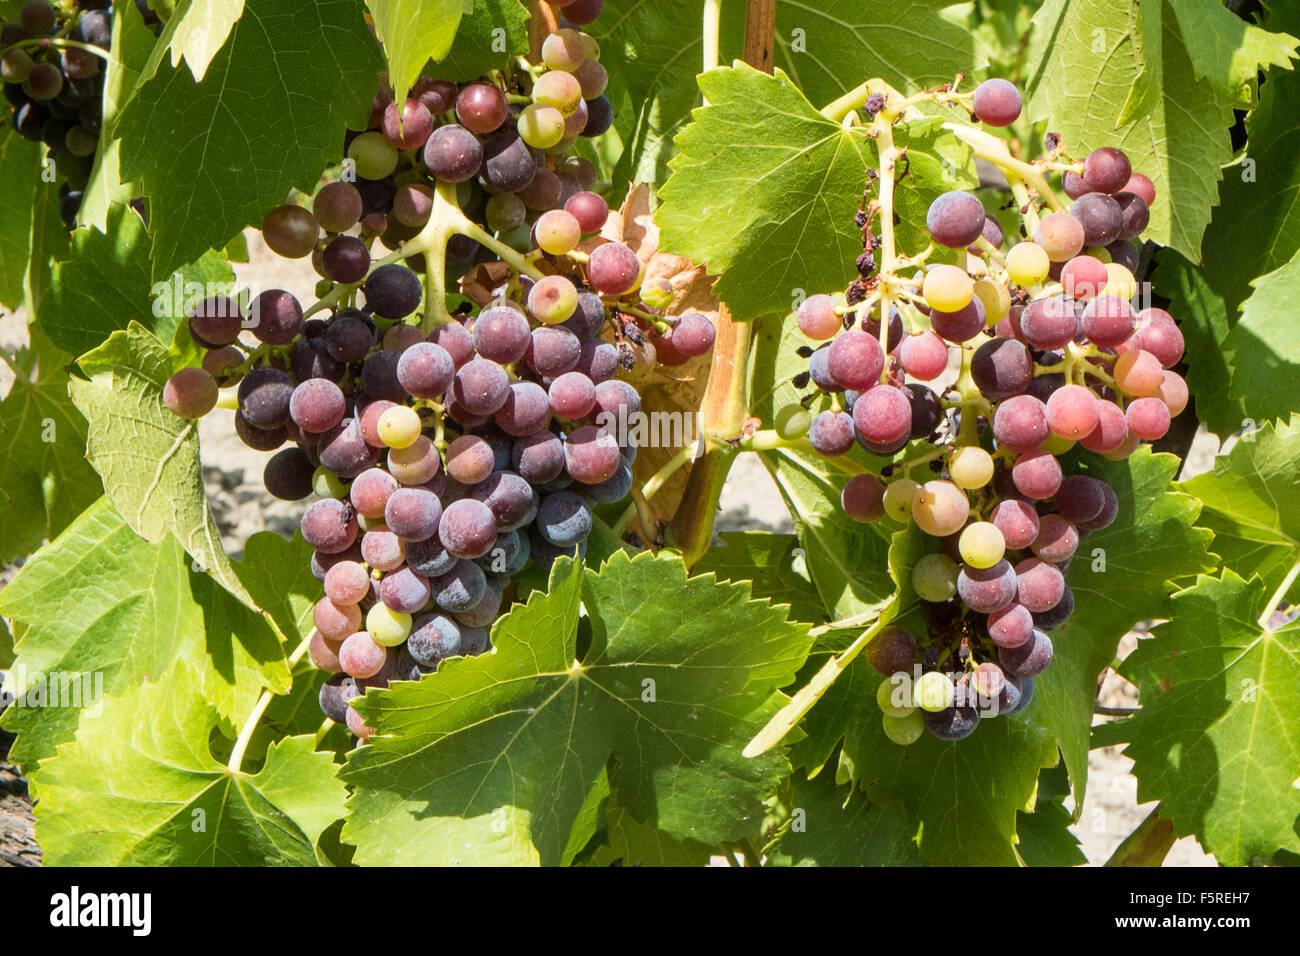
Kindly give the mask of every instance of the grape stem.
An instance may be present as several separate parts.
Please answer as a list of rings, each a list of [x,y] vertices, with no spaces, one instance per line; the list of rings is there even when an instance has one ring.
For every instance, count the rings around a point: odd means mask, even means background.
[[[1269,619],[1282,603],[1288,591],[1300,573],[1300,559],[1289,570],[1285,577],[1273,594],[1258,620],[1261,628],[1267,630],[1272,630],[1268,623]]]
[[[227,771],[231,774],[240,774],[242,762],[252,737],[274,695],[268,688],[263,693],[252,709],[241,730],[232,750],[227,766]],[[287,661],[290,672],[308,651],[311,639],[309,634],[289,656]]]
[[[721,0],[705,0],[703,7],[702,38],[703,58],[703,72],[708,72],[718,68],[719,63]]]
[[[942,128],[951,132],[970,146],[977,157],[982,158],[1000,168],[1010,183],[1012,174],[1029,185],[1053,211],[1064,211],[1066,206],[1049,185],[1038,167],[1015,158],[1010,153],[1005,140],[973,127],[960,123],[948,122]]]
[[[643,484],[641,491],[644,500],[648,502],[680,468],[696,459],[702,453],[703,443],[702,438],[695,443],[684,448],[674,456]],[[612,528],[615,535],[621,538],[639,508],[634,500],[623,512]],[[647,541],[652,542],[653,529],[646,525],[643,529]],[[642,515],[642,524],[645,525],[645,517]]]
[[[894,226],[894,199],[895,163],[901,152],[895,148],[892,134],[893,114],[881,109],[873,122],[876,133],[879,168],[878,193],[879,214],[878,219],[881,225],[882,253],[880,265],[880,324],[878,335],[882,353],[886,358],[881,374],[881,381],[887,381],[890,373],[889,350],[889,316],[891,301],[891,286],[896,266],[896,252]]]

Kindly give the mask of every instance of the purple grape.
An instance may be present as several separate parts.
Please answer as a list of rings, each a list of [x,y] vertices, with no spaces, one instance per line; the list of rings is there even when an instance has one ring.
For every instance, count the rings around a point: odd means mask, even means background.
[[[293,381],[288,374],[278,369],[262,367],[251,369],[238,386],[237,397],[239,410],[249,424],[264,430],[271,429],[285,425],[290,419],[290,402],[294,387]]]
[[[544,326],[532,331],[530,348],[527,357],[529,366],[541,376],[548,378],[554,378],[572,370],[578,363],[582,350],[582,342],[576,334],[563,326]]]
[[[263,478],[267,491],[275,497],[286,501],[298,501],[312,494],[314,467],[305,452],[296,447],[282,449],[270,458],[265,466]]]
[[[413,614],[423,609],[430,599],[430,586],[428,578],[414,571],[408,566],[403,566],[394,571],[385,574],[380,583],[381,602],[388,608],[399,613]]]
[[[384,512],[384,522],[393,533],[405,541],[423,541],[433,537],[438,532],[443,511],[438,497],[426,490],[415,488],[399,488],[389,496]]]
[[[431,580],[431,591],[433,599],[440,609],[449,613],[460,613],[468,610],[480,602],[486,592],[486,578],[482,569],[471,560],[458,559],[451,570]]]
[[[519,438],[513,444],[511,462],[513,469],[528,481],[536,485],[544,485],[560,476],[564,469],[565,461],[563,444],[556,435],[548,431],[539,431],[533,434]]]
[[[301,519],[301,528],[304,539],[317,551],[327,554],[334,554],[344,551],[352,545],[356,538],[358,528],[354,510],[350,503],[335,499],[321,499],[308,506]]]
[[[531,341],[530,328],[527,320],[518,310],[502,306],[484,310],[475,320],[472,334],[475,347],[480,356],[504,365],[512,364],[522,358]]]
[[[443,182],[456,183],[464,182],[476,176],[483,165],[484,155],[483,147],[473,133],[459,125],[449,124],[435,129],[423,146],[423,157],[425,164],[434,177]]]
[[[982,203],[974,195],[959,191],[949,191],[939,196],[931,203],[926,216],[926,225],[935,243],[952,248],[961,249],[974,243],[982,234],[986,215]]]
[[[590,508],[580,496],[568,491],[559,491],[548,495],[541,500],[536,521],[536,527],[543,538],[552,545],[559,548],[572,548],[585,539],[591,532],[593,519]]]
[[[346,409],[346,400],[341,390],[331,381],[321,378],[312,378],[300,383],[291,393],[290,404],[290,415],[294,423],[306,433],[321,433],[329,431],[341,422]]]
[[[452,393],[457,403],[474,415],[489,416],[495,413],[505,402],[509,395],[509,376],[499,363],[478,356],[460,367],[455,376]]]
[[[255,298],[250,306],[251,331],[259,341],[272,345],[284,345],[290,343],[301,333],[304,324],[302,307],[293,295],[283,290],[268,290]]]
[[[1031,639],[1022,645],[1012,648],[999,648],[998,662],[1008,677],[1020,679],[1033,678],[1045,671],[1053,659],[1053,647],[1050,637],[1042,630],[1035,630]]]
[[[494,419],[498,426],[509,436],[522,437],[544,429],[550,421],[551,415],[550,399],[545,389],[533,382],[519,381],[511,384],[507,400],[495,414]]]
[[[378,461],[380,451],[364,440],[359,422],[352,418],[345,418],[336,426],[323,434],[317,446],[322,466],[339,477],[347,479],[354,478]]]
[[[986,614],[991,614],[1012,603],[1017,597],[1017,577],[1014,568],[1005,559],[990,568],[980,570],[964,565],[958,575],[958,593],[962,601],[973,610]]]
[[[477,500],[466,498],[452,502],[443,513],[438,529],[439,538],[444,547],[451,553],[461,558],[477,558],[488,552],[495,539],[498,530],[494,515],[488,506]]]

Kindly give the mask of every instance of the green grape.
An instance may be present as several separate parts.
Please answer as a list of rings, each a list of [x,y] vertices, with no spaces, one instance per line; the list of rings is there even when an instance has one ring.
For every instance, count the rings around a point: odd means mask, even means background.
[[[515,193],[499,193],[492,196],[488,201],[485,208],[486,221],[490,229],[499,233],[504,233],[515,229],[525,222],[527,214],[527,207]]]
[[[915,684],[913,691],[913,701],[915,706],[930,712],[936,712],[944,710],[952,705],[955,699],[955,688],[951,679],[943,673],[932,671],[922,675]]]
[[[1052,431],[1042,445],[1042,449],[1053,456],[1058,457],[1065,454],[1075,447],[1076,442],[1058,435]]]
[[[914,712],[916,708],[912,703],[911,676],[905,672],[898,672],[879,684],[876,697],[878,705],[885,715],[897,718],[905,717]]]
[[[370,131],[357,136],[348,147],[347,156],[354,161],[357,176],[369,180],[383,179],[391,174],[396,168],[399,156],[398,151],[380,131]]]
[[[1000,530],[993,523],[980,521],[970,524],[962,531],[958,543],[958,548],[963,560],[972,567],[980,569],[991,568],[1003,559],[1006,548],[1005,540]]]
[[[910,745],[920,738],[925,728],[924,722],[919,712],[915,711],[904,717],[893,717],[885,714],[882,719],[884,732],[891,741],[901,746]]]
[[[919,559],[913,569],[912,576],[912,586],[917,595],[923,600],[937,603],[949,600],[957,591],[958,568],[955,562],[943,554],[936,553],[926,555]]]
[[[887,485],[883,497],[883,503],[886,514],[898,521],[905,523],[911,520],[912,502],[919,485],[909,478],[904,477],[895,480]]]
[[[974,295],[974,282],[966,272],[958,267],[947,265],[936,265],[927,269],[923,283],[922,293],[926,302],[931,308],[946,312],[956,312],[966,307],[971,301]]]
[[[509,247],[521,253],[529,253],[533,247],[531,230],[528,224],[524,222],[514,228],[500,232],[498,238]]]
[[[559,143],[564,137],[564,118],[560,111],[554,107],[535,104],[531,104],[523,109],[517,121],[518,132],[525,143],[530,146],[541,149],[546,149]]]
[[[395,647],[403,643],[410,631],[412,619],[409,614],[393,611],[381,603],[376,603],[366,615],[366,629],[375,643],[387,647]]]
[[[1046,251],[1036,243],[1027,241],[1018,243],[1009,250],[1006,259],[1006,267],[1008,275],[1016,284],[1023,286],[1037,285],[1047,278],[1051,264],[1050,259]]]
[[[322,498],[341,498],[346,492],[348,486],[333,473],[323,467],[318,467],[313,476],[313,491]]]
[[[992,479],[994,471],[994,463],[991,455],[980,446],[963,446],[954,451],[949,462],[949,472],[954,484],[963,489],[974,490],[985,486]]]
[[[777,414],[775,420],[775,429],[781,438],[788,441],[800,438],[807,434],[811,425],[812,417],[808,410],[797,404],[792,404],[783,407]]]

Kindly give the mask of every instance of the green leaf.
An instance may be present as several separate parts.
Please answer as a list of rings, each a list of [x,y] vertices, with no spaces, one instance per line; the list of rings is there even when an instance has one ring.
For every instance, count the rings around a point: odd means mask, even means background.
[[[1249,106],[1253,99],[1251,93],[1259,71],[1273,65],[1290,69],[1297,43],[1296,38],[1285,34],[1271,33],[1249,23],[1222,5],[1191,0],[1168,0],[1179,24],[1196,77],[1212,82],[1222,96],[1239,98],[1239,105]]]
[[[195,560],[242,601],[252,602],[233,570],[208,507],[200,471],[197,422],[179,418],[162,405],[161,391],[172,370],[166,347],[146,328],[133,321],[126,330],[114,332],[100,347],[80,358],[79,365],[86,379],[73,379],[68,388],[74,402],[90,424],[86,455],[103,480],[105,493],[138,534],[154,543],[170,531]]]
[[[788,683],[812,643],[805,627],[788,623],[784,609],[751,599],[748,587],[703,576],[687,578],[681,559],[644,553],[633,558],[619,552],[596,574],[561,558],[552,571],[550,593],[537,593],[494,625],[492,654],[446,662],[430,677],[369,694],[357,707],[377,734],[351,757],[343,778],[354,788],[343,838],[358,846],[357,863],[559,863],[589,794],[613,756],[610,793],[639,820],[673,837],[711,844],[758,830],[763,798],[789,766],[777,755],[746,761],[740,748],[783,700],[774,690]],[[590,625],[589,645],[578,660],[579,605]]]
[[[37,549],[45,541],[56,536],[101,494],[100,480],[85,457],[87,424],[68,397],[67,355],[51,346],[38,326],[30,326],[33,345],[17,355],[14,362],[23,374],[17,377],[0,405],[0,504],[4,509],[4,520],[0,522],[0,562],[8,563]]]
[[[289,675],[280,641],[261,615],[247,609],[205,575],[194,571],[187,557],[171,535],[154,546],[139,538],[105,499],[100,499],[57,539],[30,559],[0,595],[0,613],[26,625],[16,646],[18,663],[29,677],[58,674],[91,679],[95,703],[103,695],[120,696],[145,680],[157,681],[181,665],[193,671],[207,700],[221,718],[231,724],[249,710],[265,684],[282,693],[289,688]],[[77,727],[79,710],[64,706],[42,708],[14,707],[5,713],[5,726],[19,735],[14,751],[15,760],[30,766],[52,755],[58,744],[71,738]]]
[[[217,287],[228,288],[234,284],[234,273],[219,252],[206,252],[197,262],[178,271],[166,282],[154,287],[150,280],[151,243],[141,218],[130,208],[116,203],[109,208],[107,229],[80,229],[74,232],[68,258],[53,264],[50,288],[41,313],[41,323],[55,345],[77,355],[100,346],[114,330],[125,329],[132,321],[142,324],[164,342],[170,342],[191,307]]]
[[[1268,590],[1278,587],[1300,555],[1300,517],[1290,502],[1300,481],[1300,419],[1293,417],[1289,422],[1266,425],[1243,436],[1228,454],[1216,457],[1213,470],[1181,483],[1180,489],[1199,499],[1205,505],[1198,522],[1214,532],[1213,548],[1225,565],[1241,574],[1259,575]],[[1300,603],[1300,585],[1288,590],[1291,601]]]
[[[1300,764],[1300,745],[1292,731],[1300,717],[1295,689],[1300,679],[1300,622],[1271,627],[1259,621],[1270,609],[1269,592],[1256,577],[1247,582],[1227,568],[1220,578],[1202,577],[1195,586],[1174,596],[1171,619],[1154,630],[1125,661],[1120,672],[1139,686],[1142,710],[1097,732],[1099,746],[1128,741],[1124,754],[1134,761],[1139,803],[1159,799],[1161,816],[1171,820],[1179,834],[1195,833],[1205,849],[1226,866],[1267,863],[1278,849],[1300,852],[1300,790],[1294,786]]]
[[[0,617],[0,668],[8,669],[15,661],[14,640],[7,622]]]
[[[664,186],[657,215],[664,248],[706,265],[719,279],[714,290],[738,318],[746,320],[788,308],[796,289],[839,288],[861,249],[861,235],[852,220],[860,201],[871,152],[864,138],[821,116],[781,71],[770,77],[740,62],[734,67],[701,75],[700,86],[709,103],[677,137],[672,176]],[[753,282],[751,276],[762,274],[764,282]]]
[[[1108,528],[1088,534],[1081,543],[1066,575],[1075,599],[1075,612],[1051,634],[1055,654],[1051,665],[1036,681],[1036,703],[1042,724],[1055,736],[1074,787],[1076,812],[1082,806],[1086,790],[1090,726],[1095,703],[1098,674],[1113,660],[1121,638],[1139,621],[1168,616],[1171,582],[1188,579],[1215,566],[1207,550],[1211,537],[1205,530],[1191,527],[1200,511],[1199,503],[1170,484],[1180,463],[1172,454],[1153,455],[1145,445],[1123,462],[1108,462],[1086,455],[1087,473],[1108,483],[1119,498],[1119,514]]]
[[[1048,120],[1072,155],[1079,157],[1100,146],[1117,146],[1129,154],[1135,169],[1155,182],[1157,196],[1144,237],[1174,248],[1199,262],[1202,237],[1216,199],[1221,166],[1230,159],[1233,96],[1224,95],[1213,83],[1196,77],[1172,9],[1165,7],[1159,44],[1134,42],[1134,36],[1150,36],[1153,26],[1140,27],[1136,21],[1139,7],[1128,0],[1047,0],[1037,13],[1025,58],[1031,120]],[[1140,99],[1146,111],[1120,126],[1130,92],[1146,67],[1148,74],[1141,82],[1158,85],[1158,93]]]
[[[44,188],[54,188],[40,180],[41,161],[44,151],[42,144],[27,141],[9,125],[0,129],[0,180],[6,184],[0,195],[0,305],[16,310],[23,302],[24,294],[23,282],[31,249],[31,233],[33,208],[37,192]]]
[[[47,864],[67,866],[149,866],[316,865],[315,844],[322,831],[341,815],[345,793],[329,754],[315,752],[311,735],[285,739],[271,746],[264,767],[256,774],[232,773],[208,752],[208,740],[217,723],[217,714],[189,669],[181,665],[160,682],[143,684],[105,702],[101,716],[83,721],[76,738],[41,767],[37,828]]]
[[[1279,321],[1280,317],[1287,315],[1300,295],[1300,255],[1280,268],[1251,282],[1254,293],[1243,304],[1241,317],[1229,335],[1226,345],[1233,353],[1234,372],[1230,390],[1233,397],[1239,399],[1248,416],[1254,419],[1285,418],[1296,406],[1296,396],[1300,388],[1300,325],[1293,321]]]
[[[466,0],[465,15],[461,20],[450,49],[430,67],[425,70],[426,75],[452,81],[461,81],[499,69],[509,57],[526,54],[529,50],[529,14],[527,5],[517,0],[474,0],[472,13]]]
[[[713,851],[710,847],[689,839],[677,839],[636,820],[632,814],[611,799],[603,808],[604,826],[601,844],[591,853],[587,863],[594,866],[610,866],[679,867],[708,865]]]
[[[952,6],[950,0],[909,0],[887,6],[864,4],[857,0],[819,0],[815,2],[785,2],[777,5],[776,30],[777,62],[812,102],[824,105],[841,95],[847,87],[876,76],[905,93],[950,82],[959,71],[969,74],[986,64],[985,54],[973,34],[943,17],[944,9]]]
[[[243,226],[259,223],[267,210],[283,201],[290,188],[313,189],[327,162],[339,156],[345,127],[362,128],[370,108],[381,60],[362,17],[359,0],[319,0],[307,10],[280,0],[246,0],[244,12],[199,83],[184,69],[161,70],[139,87],[124,109],[118,124],[123,178],[140,181],[151,202],[154,278],[161,278],[211,248],[220,248]]]
[[[1033,867],[1068,867],[1086,863],[1087,859],[1080,847],[1078,839],[1068,830],[1072,815],[1064,808],[1063,801],[1070,793],[1069,778],[1064,763],[1041,772],[1033,811],[1019,813],[1017,819],[1018,853],[1026,865]]]
[[[313,607],[322,595],[322,584],[312,575],[310,561],[313,551],[298,532],[290,541],[275,532],[259,532],[246,539],[241,560],[234,567],[235,573],[255,602],[257,607],[269,615],[291,646],[295,646],[309,635],[313,627]]]
[[[441,59],[450,49],[462,16],[463,0],[365,0],[373,16],[377,37],[383,45],[388,63],[389,79],[398,102],[402,101],[429,59]]]
[[[813,624],[823,623],[826,616],[825,609],[807,574],[805,556],[799,547],[799,538],[795,535],[764,532],[727,532],[720,535],[721,547],[710,548],[694,568],[696,574],[712,573],[721,581],[749,581],[754,597],[768,600],[775,604],[790,606],[790,619]]]
[[[208,67],[224,44],[235,24],[244,13],[244,0],[179,0],[176,11],[171,15],[157,44],[150,65],[142,72],[145,80],[153,76],[164,53],[169,52],[172,68],[178,67],[183,59],[187,64],[195,80],[202,81]]]
[[[896,803],[875,805],[855,789],[839,787],[827,774],[810,780],[796,776],[790,800],[793,817],[765,852],[773,864],[780,866],[918,866],[924,863],[915,843],[916,833],[902,807]]]
[[[102,119],[100,144],[95,156],[95,163],[77,215],[78,224],[107,232],[109,211],[113,203],[125,205],[136,195],[134,184],[121,182],[120,141],[117,137],[117,123],[125,104],[134,93],[142,71],[150,66],[156,39],[151,28],[145,25],[141,17],[113,17],[113,34],[110,48],[111,60],[103,66]],[[153,61],[151,69],[158,65]]]

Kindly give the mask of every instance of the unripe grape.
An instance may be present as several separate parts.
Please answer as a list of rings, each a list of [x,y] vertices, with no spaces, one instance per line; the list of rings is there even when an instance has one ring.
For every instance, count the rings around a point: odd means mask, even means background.
[[[980,446],[974,445],[960,447],[953,452],[948,467],[953,483],[960,488],[972,490],[984,487],[992,479],[994,471],[994,462],[992,456]]]
[[[932,308],[947,312],[956,312],[970,303],[974,294],[974,282],[964,270],[951,265],[936,265],[927,269],[923,283],[922,294],[927,304]]]
[[[905,477],[894,480],[886,486],[882,501],[886,514],[898,521],[906,523],[911,517],[912,502],[919,485],[911,479]]]
[[[539,249],[554,255],[564,255],[577,247],[582,231],[578,220],[570,213],[563,210],[551,210],[542,214],[534,225],[534,232]]]
[[[972,523],[962,530],[958,544],[958,548],[962,558],[968,565],[977,568],[990,568],[1003,558],[1006,548],[1005,540],[999,529],[992,523],[981,521]]]
[[[986,318],[986,325],[992,326],[1008,315],[1011,303],[1010,294],[1007,287],[986,277],[975,281],[973,288],[974,295],[981,301],[984,307]]]
[[[914,706],[930,712],[939,712],[952,706],[955,698],[955,688],[951,679],[942,673],[932,671],[921,675],[915,684],[913,694]]]
[[[201,368],[184,368],[173,374],[165,383],[162,393],[164,403],[169,410],[182,418],[197,419],[207,414],[215,405],[218,398],[218,387],[216,381],[210,373]]]
[[[386,647],[396,647],[405,640],[410,631],[412,618],[409,614],[393,611],[382,603],[376,603],[366,615],[366,630],[376,644]]]
[[[542,74],[535,82],[531,93],[534,103],[554,108],[566,117],[575,111],[584,97],[584,90],[578,78],[573,74],[560,70],[555,70]],[[604,89],[600,89],[590,94],[589,99],[599,95]],[[600,64],[594,64],[598,69]]]
[[[797,314],[797,324],[802,333],[815,341],[820,341],[834,337],[842,328],[841,318],[835,311],[835,303],[831,296],[823,294],[816,294],[806,298],[799,306]]]
[[[391,175],[396,168],[399,156],[398,150],[380,131],[371,131],[360,134],[348,145],[347,156],[354,161],[357,177],[369,180],[379,180]]]
[[[945,555],[936,553],[923,556],[914,565],[911,580],[913,590],[922,600],[937,603],[945,601],[957,594],[957,582],[959,569],[955,562]]]
[[[1156,395],[1163,382],[1163,368],[1152,353],[1140,350],[1125,352],[1117,358],[1114,368],[1114,378],[1119,389],[1129,396],[1145,397]]]
[[[884,733],[892,742],[901,746],[907,746],[915,742],[923,735],[925,728],[925,723],[919,711],[914,711],[904,717],[895,717],[887,714],[882,717]]]
[[[1132,299],[1137,293],[1137,282],[1131,271],[1123,265],[1115,262],[1111,262],[1104,265],[1107,275],[1107,280],[1102,290],[1103,294],[1116,296],[1126,300]]]
[[[1043,218],[1033,236],[1034,242],[1043,248],[1053,262],[1066,262],[1077,255],[1082,251],[1085,240],[1084,228],[1076,218],[1065,212],[1051,214]]]
[[[782,407],[777,413],[775,420],[775,429],[781,438],[788,441],[800,438],[807,434],[812,421],[812,416],[808,410],[797,404],[793,404]]]
[[[877,703],[883,713],[888,716],[898,718],[905,717],[917,710],[912,702],[911,675],[904,671],[895,674],[885,679],[878,687],[876,697]]]
[[[913,499],[912,508],[913,519],[924,532],[939,538],[956,532],[964,525],[969,514],[969,502],[964,492],[950,481],[933,480],[921,485]]]
[[[546,149],[558,143],[563,138],[565,127],[564,118],[559,110],[549,106],[544,106],[534,103],[524,108],[517,121],[517,128],[522,139],[530,146],[540,149]]]
[[[1006,263],[1007,272],[1012,281],[1021,286],[1031,286],[1039,284],[1047,278],[1051,265],[1051,260],[1043,247],[1033,242],[1020,242],[1011,248],[1007,254]]]
[[[404,405],[394,405],[383,412],[378,419],[378,435],[385,445],[391,448],[407,448],[416,442],[422,432],[422,424],[418,413],[411,407]]]

